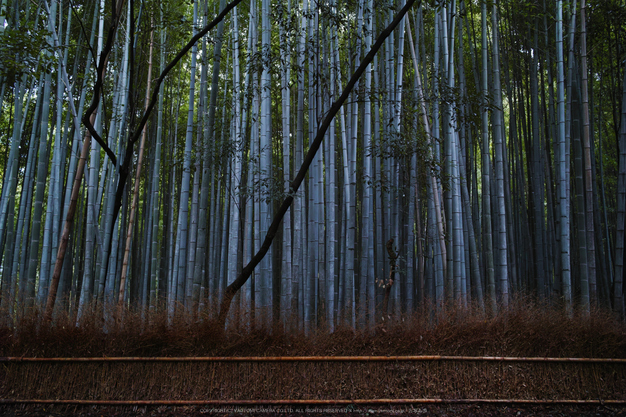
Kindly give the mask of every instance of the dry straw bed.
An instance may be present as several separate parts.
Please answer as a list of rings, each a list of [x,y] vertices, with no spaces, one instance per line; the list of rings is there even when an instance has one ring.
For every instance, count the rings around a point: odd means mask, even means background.
[[[77,325],[71,316],[58,316],[52,325],[44,326],[36,313],[20,315],[0,328],[0,357],[122,357],[277,356],[436,355],[608,358],[626,358],[626,326],[605,311],[568,315],[557,307],[541,306],[522,300],[494,317],[447,308],[445,315],[434,315],[431,309],[424,309],[423,313],[363,331],[340,327],[331,333],[322,329],[307,336],[296,330],[274,329],[254,329],[242,325],[230,327],[225,333],[214,326],[208,317],[177,316],[172,320],[164,313],[126,312],[122,327],[103,322],[102,312],[95,310]],[[0,364],[0,398],[78,399],[93,400],[183,400],[415,398],[454,399],[488,398],[493,399],[533,399],[626,400],[626,364],[604,363],[525,363],[460,361],[376,362],[180,362],[13,363]]]
[[[472,399],[479,398],[533,400],[626,400],[626,363],[534,362],[505,362],[495,361],[438,360],[434,361],[334,361],[266,362],[262,361],[212,362],[197,361],[151,362],[10,362],[4,367],[1,397],[17,399],[75,399],[104,401],[147,400],[280,400],[285,399],[304,400],[399,399],[425,398],[448,399]]]

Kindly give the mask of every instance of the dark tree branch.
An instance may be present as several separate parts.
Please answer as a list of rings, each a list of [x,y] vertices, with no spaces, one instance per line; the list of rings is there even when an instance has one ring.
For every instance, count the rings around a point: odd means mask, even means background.
[[[139,138],[144,127],[147,122],[154,107],[158,99],[160,86],[167,75],[187,53],[192,48],[195,43],[203,37],[220,22],[221,22],[228,13],[243,0],[234,0],[225,6],[218,16],[195,35],[166,67],[155,82],[151,99],[149,104],[145,111],[140,123],[129,139],[130,143],[135,143]]]
[[[51,280],[44,315],[44,323],[50,323],[51,321],[61,273],[65,257],[70,232],[72,228],[83,175],[92,135],[92,131],[95,132],[93,125],[95,118],[95,111],[98,106],[100,90],[109,55],[112,49],[115,32],[119,24],[118,13],[113,12],[113,19],[106,43],[101,54],[97,70],[97,80],[91,105],[85,113],[82,120],[88,130],[85,135],[77,169],[71,194],[70,204],[67,214],[59,244],[55,266]],[[108,149],[107,145],[101,143],[102,148]],[[119,2],[120,9],[124,2]]]
[[[199,40],[224,19],[227,14],[243,0],[234,0],[225,7],[216,18],[195,35],[166,67],[155,82],[150,101],[136,129],[130,136],[127,143],[124,159],[119,168],[119,179],[115,197],[113,216],[113,221],[110,228],[114,228],[114,225],[121,208],[126,182],[130,174],[133,152],[133,146],[140,136],[158,99],[160,87],[168,73],[172,70],[194,45]],[[108,270],[109,261],[107,258],[105,270]],[[108,249],[110,253],[112,243],[110,240]]]
[[[82,34],[88,43],[89,37],[87,33],[86,29],[82,20],[76,11],[76,5],[74,0],[70,0],[70,6],[73,14],[78,22],[81,29]],[[87,48],[91,54],[93,59],[93,63],[97,68],[96,56],[96,52],[91,44],[87,43]],[[97,10],[99,6],[97,4],[93,7]],[[96,13],[96,11],[93,12]]]
[[[111,160],[114,165],[117,165],[117,159],[114,152],[110,148],[107,143],[103,140],[95,129],[90,119],[92,114],[95,112],[100,102],[100,97],[103,92],[103,85],[104,71],[108,62],[109,56],[114,44],[115,35],[120,22],[121,11],[124,1],[120,2],[116,5],[114,0],[112,11],[112,21],[105,45],[101,53],[98,64],[96,74],[97,74],[96,83],[94,87],[94,95],[90,106],[86,111],[82,119],[83,123],[91,135],[104,150]]]

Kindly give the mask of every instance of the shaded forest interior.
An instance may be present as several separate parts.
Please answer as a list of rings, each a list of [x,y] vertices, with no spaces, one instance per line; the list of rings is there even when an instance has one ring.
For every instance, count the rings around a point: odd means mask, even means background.
[[[99,354],[128,353],[127,338],[147,354],[170,354],[172,350],[213,352],[203,337],[218,315],[232,331],[272,328],[289,341],[289,332],[314,338],[317,331],[350,335],[350,345],[374,331],[373,345],[389,337],[374,332],[416,317],[434,319],[433,329],[456,318],[483,325],[505,344],[513,342],[497,332],[514,300],[531,300],[545,307],[537,332],[556,314],[568,329],[574,316],[586,324],[604,309],[624,318],[624,255],[626,206],[626,6],[622,0],[584,1],[373,1],[196,0],[89,2],[3,0],[0,14],[0,168],[3,176],[0,203],[0,320],[7,338],[1,349],[26,353],[37,346],[19,348],[31,329],[51,356],[59,339],[82,337],[85,341],[64,352]],[[246,267],[268,237],[274,240],[254,270]],[[534,341],[530,327],[520,321],[521,345]],[[141,343],[157,329],[172,340]],[[446,352],[451,349],[440,332],[430,343]],[[275,232],[270,228],[287,201],[291,204]],[[551,336],[571,347],[571,339],[555,327]],[[301,173],[302,186],[295,191],[293,181],[306,161],[312,164]],[[586,356],[603,347],[583,345],[580,355]],[[537,349],[561,348],[546,339]],[[234,293],[233,301],[220,311],[220,303]],[[408,325],[395,339],[415,331]],[[294,342],[294,354],[307,345]],[[42,318],[54,327],[35,325]],[[243,275],[242,286],[231,287]]]

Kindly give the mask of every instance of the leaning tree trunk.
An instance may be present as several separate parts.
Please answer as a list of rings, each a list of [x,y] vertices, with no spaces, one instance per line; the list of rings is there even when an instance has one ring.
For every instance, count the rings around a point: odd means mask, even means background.
[[[69,208],[68,208],[60,243],[59,243],[56,261],[53,274],[50,283],[44,316],[44,322],[50,322],[52,318],[52,314],[54,306],[62,268],[69,240],[69,236],[73,223],[87,157],[90,146],[92,135],[91,130],[87,129],[74,181]],[[97,80],[94,89],[95,93],[91,105],[83,118],[83,123],[87,124],[92,127],[95,121],[96,111],[99,101],[100,88],[102,84],[109,56],[113,46],[114,35],[120,20],[120,14],[119,12],[123,2],[119,2],[117,11],[114,15],[113,24],[105,47],[99,58],[97,73]]]

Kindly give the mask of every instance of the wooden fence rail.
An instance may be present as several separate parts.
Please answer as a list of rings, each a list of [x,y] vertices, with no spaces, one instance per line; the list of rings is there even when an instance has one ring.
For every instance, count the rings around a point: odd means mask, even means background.
[[[51,357],[47,358],[39,357],[0,357],[0,363],[15,362],[125,362],[402,362],[435,361],[516,362],[592,363],[603,363],[626,364],[626,359],[616,358],[571,358],[549,357],[510,357],[488,356],[454,356],[432,355],[423,355],[419,356],[261,356],[239,357]]]

